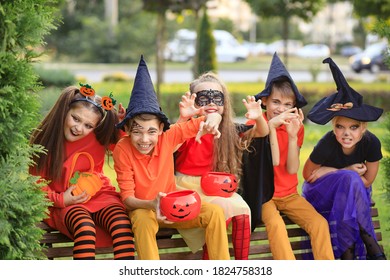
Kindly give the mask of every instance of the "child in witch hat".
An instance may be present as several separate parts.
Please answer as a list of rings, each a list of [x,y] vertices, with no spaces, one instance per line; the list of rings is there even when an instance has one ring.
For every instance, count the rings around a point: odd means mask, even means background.
[[[334,259],[330,240],[329,227],[327,222],[297,191],[298,181],[297,173],[299,168],[299,150],[303,143],[304,134],[303,115],[301,107],[305,106],[307,102],[299,92],[292,78],[276,53],[273,57],[264,90],[256,95],[256,99],[262,99],[262,105],[266,110],[263,115],[268,123],[272,155],[272,160],[264,160],[265,155],[270,153],[257,155],[248,153],[244,162],[244,199],[248,200],[252,213],[261,213],[261,219],[265,224],[270,244],[270,248],[274,259],[293,260],[295,257],[288,236],[286,228],[281,212],[285,214],[309,234],[313,253],[315,259]],[[267,143],[263,140],[263,146],[254,148],[258,150],[267,151]],[[257,180],[250,179],[261,173],[265,175]],[[269,170],[272,177],[263,170]],[[259,194],[261,187],[264,192]],[[258,200],[255,205],[254,199]],[[273,168],[268,166],[274,164]],[[256,165],[259,169],[254,169]]]
[[[118,124],[118,128],[124,128],[128,135],[122,138],[116,146],[113,155],[117,179],[123,201],[130,211],[130,217],[136,241],[136,249],[139,259],[159,259],[156,235],[159,227],[177,228],[177,230],[201,227],[205,229],[205,241],[209,250],[210,259],[230,259],[224,213],[220,206],[202,202],[199,216],[191,220],[173,223],[168,221],[160,212],[159,205],[160,198],[169,192],[176,190],[174,171],[173,153],[177,145],[195,136],[199,139],[202,135],[210,133],[219,138],[220,134],[217,129],[222,117],[218,113],[210,114],[206,117],[194,118],[182,123],[175,124],[170,126],[168,119],[160,109],[147,66],[142,56],[138,68],[130,100],[124,120]]]
[[[304,165],[303,176],[306,181],[303,186],[303,196],[329,221],[335,257],[342,259],[365,259],[367,254],[367,259],[386,259],[376,239],[370,213],[370,200],[371,188],[379,168],[379,161],[382,157],[381,144],[378,138],[367,129],[367,122],[376,121],[381,115],[383,110],[363,103],[363,97],[349,86],[339,68],[331,58],[327,58],[322,63],[328,63],[337,87],[337,92],[320,100],[309,112],[308,118],[315,123],[323,125],[331,121],[333,128],[320,139]]]

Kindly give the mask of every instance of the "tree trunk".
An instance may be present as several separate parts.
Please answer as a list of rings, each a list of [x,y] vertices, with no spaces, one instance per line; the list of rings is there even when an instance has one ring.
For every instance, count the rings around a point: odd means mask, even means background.
[[[105,10],[105,19],[108,24],[109,28],[109,35],[108,33],[109,38],[114,38],[114,32],[116,27],[118,23],[118,0],[104,0]]]
[[[283,34],[282,34],[284,42],[284,63],[287,69],[288,67],[288,48],[289,30],[289,17],[285,17],[282,19],[283,23]]]
[[[156,74],[157,78],[156,87],[156,91],[158,100],[160,100],[160,85],[164,82],[163,78],[165,65],[164,58],[164,51],[166,44],[165,36],[166,30],[166,22],[165,11],[161,12],[159,12],[157,18],[157,27],[156,48],[157,46],[156,55]]]

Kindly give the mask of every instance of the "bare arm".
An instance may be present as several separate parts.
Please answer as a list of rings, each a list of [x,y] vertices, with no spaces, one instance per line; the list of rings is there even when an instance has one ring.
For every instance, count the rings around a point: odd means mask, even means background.
[[[278,142],[277,137],[276,130],[273,126],[272,129],[270,126],[269,131],[269,137],[270,141],[272,158],[273,166],[278,166],[280,163],[280,154]]]
[[[143,208],[142,209],[156,210],[157,205],[157,201],[156,199],[152,200],[147,200],[139,199],[135,197],[128,197],[124,200],[125,206],[126,204],[127,209],[132,210]]]
[[[367,162],[365,163],[366,169],[366,171],[361,177],[364,183],[367,188],[371,186],[375,179],[377,175],[379,168],[379,161],[375,161],[377,162]],[[364,165],[363,163],[362,165]]]
[[[297,117],[291,119],[287,121],[287,124],[285,124],[289,139],[288,146],[287,164],[286,169],[289,174],[295,174],[298,172],[300,164],[299,154],[300,152],[300,148],[298,145],[298,133],[303,125],[303,119],[304,119],[302,110],[294,108],[293,114]]]
[[[328,167],[319,165],[314,163],[308,158],[304,166],[303,171],[303,177],[307,182],[312,183],[316,181],[319,178],[331,172],[333,172],[337,170],[336,168]]]

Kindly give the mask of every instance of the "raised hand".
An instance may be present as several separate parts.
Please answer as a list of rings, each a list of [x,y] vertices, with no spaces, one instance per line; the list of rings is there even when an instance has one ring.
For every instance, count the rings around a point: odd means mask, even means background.
[[[292,109],[298,110],[294,113],[297,116],[290,119],[286,119],[286,130],[289,136],[296,136],[298,133],[300,129],[303,124],[303,120],[304,118],[303,113],[301,109],[294,108]]]
[[[201,122],[199,128],[198,134],[196,136],[195,141],[199,143],[201,143],[200,139],[203,135],[208,134],[213,134],[215,138],[219,138],[221,134],[219,130],[218,130],[222,117],[219,113],[215,112],[216,113],[211,113],[207,115],[207,119],[206,120]]]
[[[179,103],[179,108],[180,116],[179,120],[182,121],[188,120],[190,118],[196,115],[200,115],[203,114],[203,108],[198,108],[198,110],[195,106],[195,101],[196,95],[195,93],[191,94],[190,92],[186,92],[182,97],[180,102]]]
[[[119,121],[120,122],[124,119],[126,115],[126,111],[123,106],[122,103],[119,104],[118,113],[117,112]]]
[[[248,119],[254,120],[262,116],[261,100],[256,101],[254,96],[247,96],[246,99],[244,99],[242,100],[247,110],[247,112],[244,116]]]

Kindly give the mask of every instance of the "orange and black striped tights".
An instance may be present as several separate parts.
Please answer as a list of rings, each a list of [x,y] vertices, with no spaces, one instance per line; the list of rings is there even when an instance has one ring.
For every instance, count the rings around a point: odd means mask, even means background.
[[[134,259],[134,248],[133,233],[131,227],[130,221],[126,212],[123,208],[117,205],[111,205],[100,210],[94,213],[90,213],[85,209],[81,207],[75,207],[68,211],[65,218],[65,222],[68,229],[74,236],[73,259],[78,259],[91,260],[95,259],[96,227],[97,225],[108,231],[112,237],[113,245],[114,259],[121,260],[127,260]]]

